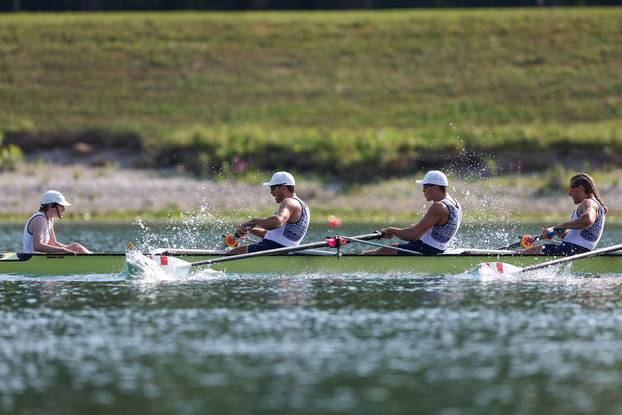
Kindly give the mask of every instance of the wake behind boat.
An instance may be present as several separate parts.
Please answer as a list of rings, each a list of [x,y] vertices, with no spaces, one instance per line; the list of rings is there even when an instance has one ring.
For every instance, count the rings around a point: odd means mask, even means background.
[[[343,254],[339,256],[335,251],[315,250],[243,258],[232,261],[211,264],[208,268],[231,273],[277,273],[282,274],[321,273],[333,274],[346,273],[395,273],[450,274],[466,272],[485,262],[501,262],[519,267],[525,267],[549,261],[555,257],[543,255],[518,255],[513,251],[473,249],[451,249],[440,255],[382,256],[369,256],[358,254]],[[55,254],[23,254],[12,252],[0,253],[0,274],[51,275],[117,273],[124,272],[126,268],[126,253],[104,253],[71,255]],[[591,273],[622,273],[622,250],[606,254],[574,261],[571,266],[573,271]],[[158,263],[165,264],[171,259],[180,259],[188,262],[209,261],[222,257],[223,251],[197,250],[160,250],[149,255]]]

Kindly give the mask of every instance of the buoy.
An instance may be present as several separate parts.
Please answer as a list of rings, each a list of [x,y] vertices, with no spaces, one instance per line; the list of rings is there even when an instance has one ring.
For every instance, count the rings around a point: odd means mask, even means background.
[[[328,226],[332,228],[336,228],[341,227],[342,224],[342,220],[340,218],[333,215],[330,215],[328,218],[327,222]]]

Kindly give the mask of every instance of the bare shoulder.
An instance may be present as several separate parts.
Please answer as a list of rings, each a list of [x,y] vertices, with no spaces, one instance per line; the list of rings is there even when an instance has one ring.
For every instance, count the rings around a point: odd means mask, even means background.
[[[292,197],[287,197],[289,198],[285,198],[281,203],[281,206],[285,206],[291,209],[299,209],[301,208],[301,204],[296,199]]]
[[[43,229],[47,226],[47,221],[45,217],[40,215],[37,215],[31,219],[29,224],[28,225],[29,231],[37,231]]]
[[[45,217],[41,215],[36,215],[38,216],[34,216],[30,221],[31,224],[34,225],[38,226],[41,225],[45,225],[47,221]]]
[[[448,212],[448,209],[446,205],[440,201],[436,201],[434,202],[433,202],[428,211],[430,214],[434,215],[438,215],[443,214]]]
[[[584,212],[590,209],[594,209],[598,212],[598,204],[593,200],[588,198],[583,200],[580,204],[579,208],[581,212]]]

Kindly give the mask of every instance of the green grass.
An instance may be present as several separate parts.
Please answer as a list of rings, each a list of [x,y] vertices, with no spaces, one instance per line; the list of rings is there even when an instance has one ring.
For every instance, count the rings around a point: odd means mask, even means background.
[[[284,167],[300,170],[326,172],[350,178],[411,172],[422,161],[442,163],[471,151],[503,157],[529,156],[535,151],[562,157],[570,145],[597,159],[616,164],[622,145],[622,8],[592,9],[536,9],[283,13],[0,14],[0,131],[48,136],[63,132],[102,131],[109,134],[135,132],[152,164],[180,163],[197,172],[228,169],[235,158],[245,159],[252,168],[269,170]]]

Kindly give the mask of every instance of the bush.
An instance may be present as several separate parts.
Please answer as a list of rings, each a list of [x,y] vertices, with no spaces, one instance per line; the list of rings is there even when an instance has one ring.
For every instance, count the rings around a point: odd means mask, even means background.
[[[24,156],[22,150],[17,146],[13,144],[10,144],[6,146],[2,146],[3,136],[2,132],[0,132],[0,171],[11,171],[15,170],[18,164],[23,161]]]

